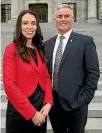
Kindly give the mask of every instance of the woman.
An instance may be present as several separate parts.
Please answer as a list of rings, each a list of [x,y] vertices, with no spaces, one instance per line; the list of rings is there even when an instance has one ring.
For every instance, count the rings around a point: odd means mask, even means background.
[[[14,39],[12,43],[6,46],[3,58],[3,78],[4,88],[7,95],[8,101],[7,109],[6,114],[6,133],[46,133],[46,117],[48,114],[50,110],[53,103],[52,94],[52,88],[50,79],[46,66],[44,54],[44,49],[42,43],[43,36],[42,38],[40,27],[37,19],[36,14],[31,11],[27,10],[25,10],[20,13],[17,20],[15,35]]]

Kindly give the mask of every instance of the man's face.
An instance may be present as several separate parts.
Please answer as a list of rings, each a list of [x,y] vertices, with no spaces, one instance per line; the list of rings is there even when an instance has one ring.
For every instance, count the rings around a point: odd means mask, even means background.
[[[68,8],[62,8],[58,10],[57,10],[55,18],[56,25],[59,33],[62,34],[64,34],[70,30],[72,26],[74,20],[73,19],[73,15],[72,10],[71,10]]]

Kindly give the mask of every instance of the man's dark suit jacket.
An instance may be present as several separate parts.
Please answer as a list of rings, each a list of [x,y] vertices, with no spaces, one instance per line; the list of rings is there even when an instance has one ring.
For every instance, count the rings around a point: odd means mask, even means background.
[[[90,102],[94,96],[100,74],[99,68],[99,64],[96,49],[96,47],[94,43],[93,38],[86,35],[79,34],[74,32],[72,32],[67,43],[61,62],[58,75],[59,76],[58,81],[58,92],[60,100],[62,107],[66,110],[70,110],[79,108],[86,104],[90,103]],[[57,36],[54,37],[46,41],[45,42],[45,52],[47,60],[47,64],[50,75],[52,78],[52,65],[53,51],[55,43]]]

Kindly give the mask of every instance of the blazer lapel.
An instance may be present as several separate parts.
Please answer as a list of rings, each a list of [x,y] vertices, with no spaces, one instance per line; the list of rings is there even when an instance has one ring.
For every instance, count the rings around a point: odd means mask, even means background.
[[[53,52],[55,44],[55,43],[57,36],[55,36],[52,40],[51,44],[50,45],[49,52],[51,59],[50,57],[49,63],[50,61],[50,67],[52,73],[52,69],[53,59]]]
[[[61,62],[60,66],[60,68],[63,63],[69,51],[69,48],[71,44],[72,46],[76,38],[76,34],[72,31],[71,35],[70,36],[64,51]]]

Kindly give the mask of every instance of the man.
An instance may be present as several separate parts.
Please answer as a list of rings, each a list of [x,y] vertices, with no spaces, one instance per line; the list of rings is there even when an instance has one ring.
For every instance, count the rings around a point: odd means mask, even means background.
[[[93,38],[86,35],[79,34],[72,31],[72,25],[74,21],[73,12],[71,8],[63,5],[61,5],[57,10],[55,16],[55,20],[58,31],[58,35],[50,39],[45,42],[45,48],[46,56],[48,61],[47,63],[49,72],[52,78],[53,88],[54,105],[51,110],[49,114],[50,119],[54,133],[84,133],[85,126],[87,121],[88,109],[88,105],[94,96],[95,92],[97,88],[97,84],[99,77],[100,73],[99,70],[99,66],[97,54],[95,45],[93,41]]]

